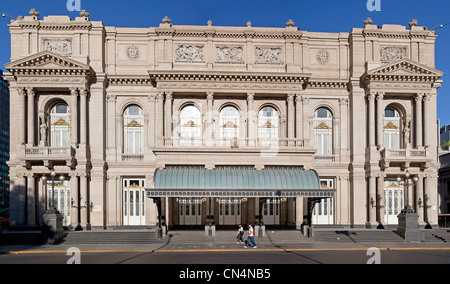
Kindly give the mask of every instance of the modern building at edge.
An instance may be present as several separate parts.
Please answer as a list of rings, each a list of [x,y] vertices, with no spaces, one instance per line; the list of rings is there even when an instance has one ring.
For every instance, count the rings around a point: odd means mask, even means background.
[[[8,82],[4,80],[3,76],[3,72],[4,71],[0,70],[0,219],[6,220],[9,216],[9,168],[7,164],[9,160],[9,144],[10,140],[9,133],[9,127],[10,123],[9,118],[9,86]]]
[[[165,17],[159,27],[125,28],[104,25],[99,21],[93,21],[85,10],[74,20],[67,16],[41,16],[33,9],[30,15],[9,24],[11,39],[11,62],[5,65],[11,93],[11,158],[9,163],[11,179],[11,226],[39,226],[49,203],[52,188],[49,173],[56,171],[55,192],[58,209],[64,217],[64,224],[69,227],[102,228],[155,225],[158,220],[158,210],[150,194],[161,196],[161,218],[171,227],[201,226],[212,220],[218,227],[257,223],[260,219],[267,225],[298,227],[305,222],[310,198],[314,193],[279,191],[275,194],[259,195],[261,188],[274,191],[282,184],[306,191],[308,177],[318,176],[317,197],[327,190],[334,190],[333,198],[323,198],[312,213],[312,224],[375,228],[380,224],[386,227],[398,225],[398,216],[408,201],[418,214],[421,226],[438,224],[437,96],[443,73],[435,69],[435,46],[437,35],[413,20],[408,26],[373,23],[370,18],[351,30],[335,33],[302,31],[290,19],[283,28],[253,27],[249,21],[244,27],[214,26],[211,20],[203,26],[186,26]],[[408,188],[396,178],[404,179],[408,173],[419,181]]]

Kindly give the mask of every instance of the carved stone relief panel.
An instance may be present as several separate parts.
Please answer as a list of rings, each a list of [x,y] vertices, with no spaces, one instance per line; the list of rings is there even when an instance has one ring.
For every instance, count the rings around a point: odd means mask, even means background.
[[[184,45],[178,45],[176,49],[176,62],[196,62],[200,63],[204,62],[204,46],[198,45],[186,45],[182,44]]]
[[[42,42],[42,50],[44,51],[48,51],[64,56],[71,56],[72,54],[72,39],[43,39]]]
[[[256,63],[282,64],[283,62],[283,52],[281,47],[256,47],[255,51],[256,59]]]
[[[406,46],[404,47],[381,47],[380,54],[381,52],[381,62],[384,63],[391,63],[408,57],[407,52],[407,48]]]
[[[243,56],[244,52],[243,51],[243,47],[239,46],[216,46],[216,62],[221,63],[243,63],[244,61]]]

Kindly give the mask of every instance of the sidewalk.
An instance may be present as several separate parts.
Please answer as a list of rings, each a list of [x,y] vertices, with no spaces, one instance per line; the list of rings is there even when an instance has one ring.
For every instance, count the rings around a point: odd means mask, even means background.
[[[75,247],[81,251],[88,252],[118,252],[141,251],[164,252],[168,253],[173,252],[180,252],[225,251],[244,251],[243,244],[236,244],[236,232],[232,231],[218,231],[214,238],[205,235],[204,231],[170,231],[168,235],[162,239],[154,239],[149,243],[144,245],[130,244],[104,244],[100,245],[92,244],[88,244],[70,245],[62,243],[58,245],[24,246],[0,246],[0,254],[43,253],[64,253],[71,248]],[[432,248],[450,250],[450,244],[436,241],[430,242],[411,243],[402,241],[388,242],[377,242],[353,241],[344,237],[326,242],[309,239],[302,236],[299,231],[267,231],[265,237],[256,237],[255,240],[258,246],[258,250],[271,250],[275,251],[280,250],[306,250],[367,249],[373,247],[388,249],[412,249],[417,248],[430,249]]]

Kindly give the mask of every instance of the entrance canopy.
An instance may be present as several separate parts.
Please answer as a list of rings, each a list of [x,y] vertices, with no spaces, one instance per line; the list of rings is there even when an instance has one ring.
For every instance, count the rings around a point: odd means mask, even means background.
[[[269,169],[260,171],[256,170],[233,170],[223,169],[217,170],[195,169],[163,169],[155,172],[153,189],[146,189],[147,197],[151,198],[166,197],[199,198],[217,197],[230,198],[275,197],[290,197],[331,198],[335,196],[335,189],[322,189],[318,173],[315,171],[293,170],[273,170]]]

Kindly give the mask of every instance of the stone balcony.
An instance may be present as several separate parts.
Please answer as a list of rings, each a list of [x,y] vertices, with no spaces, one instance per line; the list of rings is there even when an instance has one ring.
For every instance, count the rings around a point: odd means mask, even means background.
[[[216,138],[212,139],[204,138],[165,138],[160,139],[160,144],[164,147],[171,147],[175,148],[180,147],[187,147],[191,148],[200,147],[221,148],[244,149],[278,150],[300,150],[305,148],[305,144],[303,139],[290,139],[286,138],[272,139],[262,139],[236,138],[226,139]]]
[[[414,166],[426,169],[429,168],[432,161],[431,152],[427,149],[383,149],[380,154],[381,154],[380,164],[382,168],[386,168],[390,167],[399,166],[402,168],[407,168],[411,166]]]
[[[43,162],[44,167],[51,167],[56,164],[58,165],[63,164],[67,165],[69,167],[73,167],[75,163],[76,157],[76,150],[72,147],[36,147],[24,146],[22,149],[22,154],[20,158],[21,163],[24,167],[28,167],[33,164],[37,164]]]

